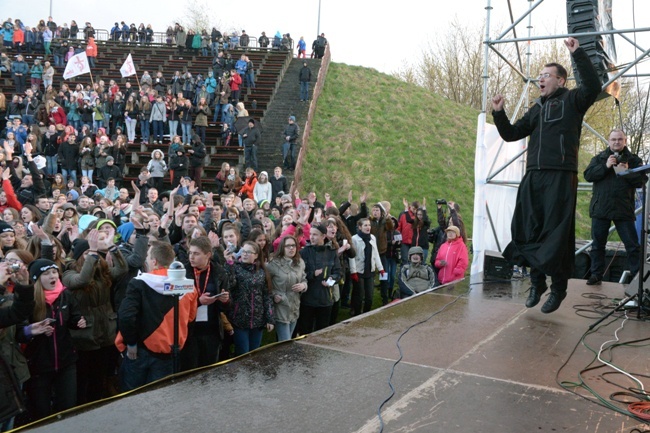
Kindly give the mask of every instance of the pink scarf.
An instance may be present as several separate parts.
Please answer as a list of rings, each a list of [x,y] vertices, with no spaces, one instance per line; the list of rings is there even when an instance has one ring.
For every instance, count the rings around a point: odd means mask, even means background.
[[[61,293],[65,288],[62,283],[60,279],[58,279],[54,289],[50,290],[44,290],[45,299],[47,304],[51,305],[54,303]]]

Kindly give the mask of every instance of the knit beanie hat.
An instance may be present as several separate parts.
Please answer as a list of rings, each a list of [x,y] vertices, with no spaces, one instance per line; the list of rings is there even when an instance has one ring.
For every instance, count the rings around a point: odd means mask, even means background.
[[[0,234],[10,232],[15,233],[15,231],[13,227],[6,222],[4,221],[0,221]]]
[[[58,269],[58,266],[53,261],[46,259],[38,259],[34,261],[29,265],[29,272],[30,278],[32,282],[36,282],[43,273],[50,269]]]
[[[82,256],[85,251],[89,250],[89,244],[87,240],[81,238],[77,238],[73,243],[72,247],[73,253],[73,260],[77,260]]]
[[[315,228],[321,232],[323,234],[327,234],[327,227],[323,224],[315,224],[310,226],[312,227],[310,228]]]
[[[76,190],[72,189],[74,190],[70,190],[67,194],[69,201],[74,201],[78,200],[79,196],[79,194]]]

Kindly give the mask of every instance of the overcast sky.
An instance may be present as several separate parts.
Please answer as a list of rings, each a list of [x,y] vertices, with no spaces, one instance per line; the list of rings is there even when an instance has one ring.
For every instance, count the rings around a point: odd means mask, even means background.
[[[390,73],[418,57],[427,46],[444,35],[450,23],[455,20],[480,28],[485,19],[487,0],[429,0],[407,1],[367,0],[321,0],[320,31],[325,33],[331,44],[333,61],[375,68],[383,72]],[[277,31],[290,33],[295,40],[304,35],[309,47],[317,33],[319,0],[303,0],[289,3],[264,0],[247,0],[228,2],[211,0],[205,14],[223,29],[245,29],[251,36],[258,36],[262,30],[271,35]],[[155,0],[112,0],[108,1],[88,0],[52,0],[53,19],[59,24],[75,19],[80,25],[89,20],[95,28],[110,29],[115,21],[151,24],[155,31],[164,31],[168,25],[183,18],[183,7],[190,2],[174,2]],[[538,35],[566,31],[566,0],[545,0],[533,13],[533,34]],[[636,28],[650,27],[650,1],[644,0],[615,0],[613,13],[615,29],[633,28],[632,9],[636,7]],[[0,0],[0,10],[4,17],[19,18],[28,26],[48,17],[50,0],[9,1]],[[508,21],[507,0],[491,0],[493,11],[492,29],[503,28]],[[616,41],[620,63],[631,60],[634,53],[630,44],[619,38]],[[511,0],[516,19],[533,3],[525,0]],[[650,36],[638,34],[638,42],[646,48],[650,48]],[[520,36],[526,35],[527,19],[517,28]]]

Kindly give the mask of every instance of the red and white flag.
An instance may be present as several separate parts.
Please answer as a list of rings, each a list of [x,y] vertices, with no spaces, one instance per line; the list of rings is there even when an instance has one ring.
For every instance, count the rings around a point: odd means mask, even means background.
[[[80,52],[82,53],[77,54],[70,58],[66,66],[63,76],[64,79],[69,79],[73,77],[87,73],[90,73],[90,69],[87,56],[85,52]]]
[[[136,73],[136,71],[131,54],[130,53],[124,63],[120,69],[121,77],[126,77],[137,74]]]

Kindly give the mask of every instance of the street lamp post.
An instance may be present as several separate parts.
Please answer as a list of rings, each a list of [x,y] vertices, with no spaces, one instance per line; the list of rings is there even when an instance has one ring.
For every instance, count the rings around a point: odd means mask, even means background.
[[[318,14],[317,31],[317,35],[320,35],[320,26],[321,8],[321,0],[319,0],[318,5]]]

